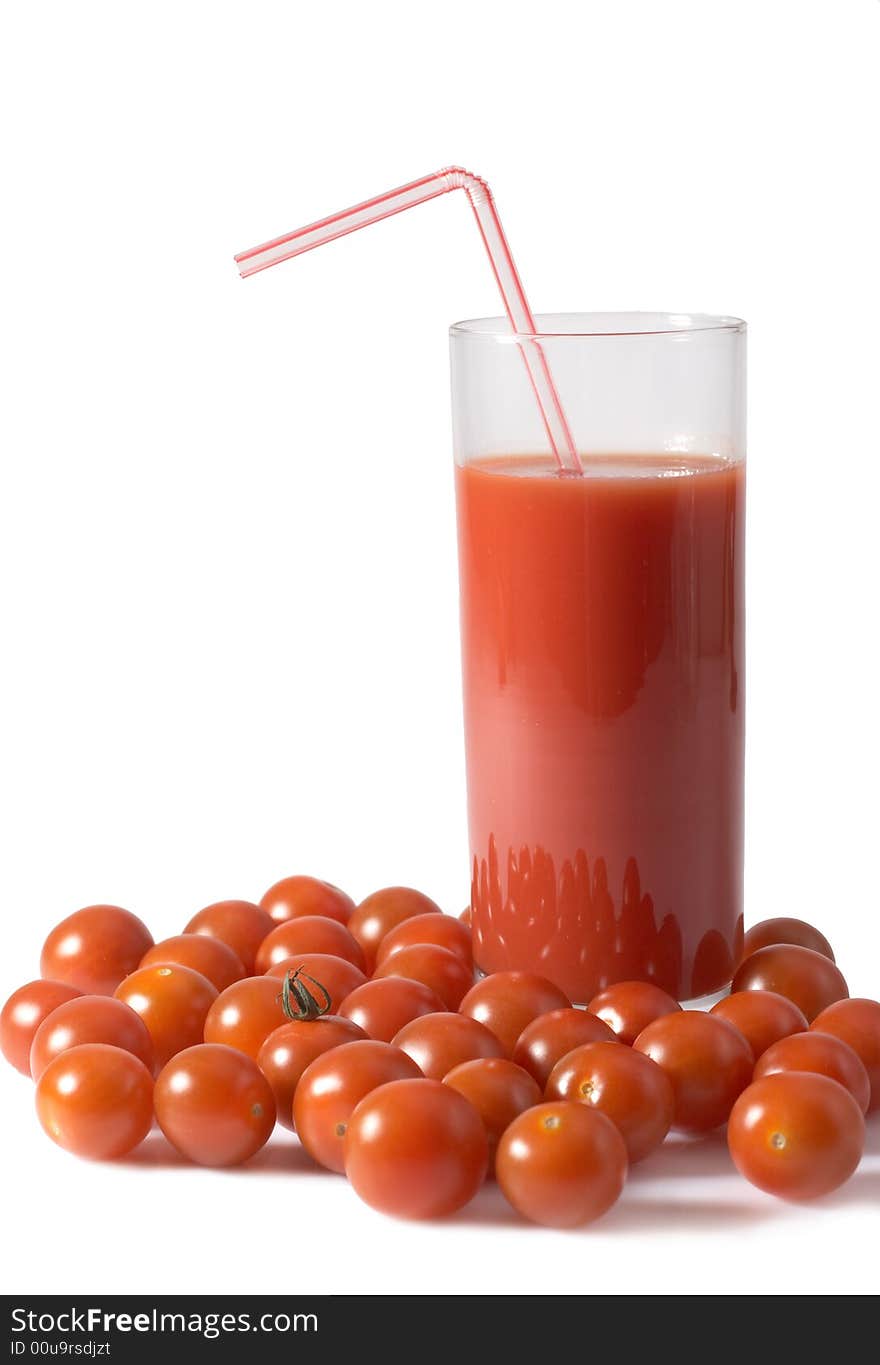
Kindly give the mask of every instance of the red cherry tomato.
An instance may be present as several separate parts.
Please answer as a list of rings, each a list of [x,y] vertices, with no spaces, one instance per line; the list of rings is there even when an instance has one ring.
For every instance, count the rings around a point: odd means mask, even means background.
[[[58,1055],[49,1063],[36,1085],[36,1104],[39,1121],[50,1138],[67,1151],[93,1160],[108,1160],[124,1156],[140,1143],[150,1130],[153,1117],[153,1078],[142,1062],[130,1052],[106,1044],[90,1043],[74,1047]]]
[[[219,995],[210,1008],[204,1024],[204,1042],[219,1043],[234,1047],[255,1059],[268,1035],[288,1021],[282,1007],[281,984],[276,978],[261,976],[246,978],[232,985]]]
[[[535,1019],[552,1011],[571,1007],[571,1002],[561,989],[545,978],[535,973],[520,971],[503,971],[483,978],[472,986],[460,1004],[460,1012],[477,1020],[491,1030],[500,1040],[508,1056],[512,1055],[517,1042],[525,1027]]]
[[[166,1138],[183,1155],[193,1162],[208,1166],[229,1166],[241,1164],[255,1154],[268,1140],[275,1123],[275,1102],[269,1083],[255,1062],[239,1050],[216,1044],[200,1044],[181,1051],[167,1063],[156,1080],[154,1095],[156,1118]]]
[[[409,1055],[424,1075],[440,1081],[455,1067],[466,1061],[478,1058],[504,1057],[504,1050],[498,1039],[485,1026],[466,1016],[452,1012],[441,1012],[417,1017],[405,1025],[394,1037],[393,1044]]]
[[[624,1140],[630,1165],[640,1161],[661,1145],[670,1129],[674,1111],[674,1095],[671,1082],[659,1066],[647,1056],[615,1042],[594,1042],[577,1047],[556,1064],[547,1083],[546,1094],[548,1100],[568,1100],[586,1104],[605,1114],[615,1124]]]
[[[455,1090],[435,1081],[400,1079],[374,1089],[355,1107],[345,1140],[345,1172],[355,1192],[374,1209],[402,1218],[423,1219],[447,1216],[465,1206],[477,1192],[485,1178],[488,1157],[487,1138],[481,1118],[470,1102]]]
[[[323,996],[314,983],[318,981],[330,997],[329,1012],[335,1014],[344,1000],[356,989],[368,980],[363,972],[350,961],[331,954],[319,953],[305,953],[282,960],[269,969],[267,976],[283,981],[289,972],[300,970],[313,980],[304,980],[304,984],[319,1003],[324,1004]]]
[[[441,1012],[445,1009],[443,1002],[436,993],[422,983],[402,978],[389,977],[374,979],[355,989],[344,1001],[339,1010],[341,1015],[354,1021],[372,1039],[390,1042],[407,1023],[420,1016]]]
[[[664,1070],[672,1083],[675,1100],[673,1127],[696,1133],[710,1131],[726,1122],[735,1100],[751,1081],[754,1061],[749,1044],[736,1028],[718,1017],[698,1011],[688,1010],[667,1015],[656,1020],[645,1028],[632,1045],[636,1051],[646,1054]]]
[[[355,1107],[369,1092],[391,1081],[407,1079],[423,1079],[418,1066],[399,1048],[372,1040],[348,1042],[316,1058],[304,1071],[296,1088],[293,1103],[294,1124],[302,1145],[315,1161],[329,1169],[340,1172],[344,1171],[344,1142],[350,1118]]]
[[[849,1045],[832,1035],[810,1030],[783,1039],[771,1046],[758,1061],[755,1068],[754,1079],[781,1072],[795,1071],[826,1075],[842,1084],[853,1096],[863,1113],[867,1112],[871,1094],[870,1080],[861,1059]]]
[[[830,943],[818,929],[797,918],[777,917],[760,922],[752,927],[745,933],[740,961],[744,961],[760,948],[777,945],[793,945],[802,947],[818,952],[834,963],[835,959]]]
[[[573,1049],[587,1043],[603,1041],[616,1042],[616,1035],[605,1022],[586,1010],[562,1008],[540,1016],[527,1025],[517,1041],[513,1051],[513,1061],[530,1073],[543,1090],[556,1063]]]
[[[58,1006],[80,996],[82,992],[77,988],[61,982],[37,980],[25,984],[13,992],[4,1005],[0,1017],[0,1049],[8,1062],[24,1075],[30,1076],[30,1050],[35,1034],[42,1023]]]
[[[439,996],[448,1010],[457,1010],[473,981],[472,969],[458,956],[449,950],[435,945],[413,945],[401,949],[376,968],[373,978],[400,977],[421,982]]]
[[[460,1064],[446,1074],[442,1081],[469,1100],[479,1114],[485,1128],[489,1146],[489,1174],[493,1174],[495,1154],[500,1137],[517,1115],[541,1102],[543,1092],[530,1074],[507,1058],[475,1058]]]
[[[366,970],[371,973],[375,966],[378,947],[386,935],[401,922],[414,916],[442,913],[439,906],[428,897],[409,887],[388,887],[373,893],[357,906],[349,921],[349,928],[362,947],[366,961]]]
[[[419,916],[403,921],[388,933],[378,947],[376,962],[379,966],[402,949],[414,946],[432,944],[449,950],[461,958],[468,968],[472,970],[472,937],[469,929],[457,919],[445,914]]]
[[[290,957],[298,957],[305,953],[317,953],[339,957],[349,961],[360,970],[364,970],[364,955],[359,945],[346,927],[337,920],[318,916],[304,916],[278,924],[261,944],[256,956],[256,972],[263,973]]]
[[[745,990],[764,990],[776,992],[793,1001],[801,1010],[810,1023],[827,1006],[849,995],[845,980],[836,965],[828,958],[810,949],[798,946],[772,945],[757,950],[739,966],[734,976],[731,989],[734,993]]]
[[[864,998],[853,998],[835,1002],[820,1013],[814,1021],[812,1027],[841,1039],[857,1053],[866,1069],[871,1085],[870,1113],[880,1108],[880,1002]]]
[[[154,1065],[154,1050],[150,1033],[141,1017],[120,1000],[105,996],[81,996],[59,1006],[40,1026],[34,1037],[30,1057],[31,1074],[36,1080],[55,1057],[75,1046],[88,1043],[104,1043],[130,1052],[138,1057],[151,1072]]]
[[[739,1030],[748,1041],[756,1060],[774,1043],[793,1034],[804,1031],[809,1027],[803,1013],[794,1002],[774,992],[759,990],[739,991],[722,999],[709,1012],[727,1021]]]
[[[624,981],[613,984],[602,991],[591,1000],[588,1006],[589,1011],[607,1023],[621,1042],[632,1045],[640,1033],[653,1021],[681,1010],[679,1001],[652,983],[637,981]]]
[[[623,1189],[627,1172],[626,1144],[615,1126],[603,1113],[586,1105],[569,1102],[551,1102],[531,1108],[514,1119],[500,1139],[496,1155],[496,1178],[507,1199],[520,1214],[536,1223],[562,1228],[584,1225],[603,1215],[615,1202]]]
[[[206,1018],[209,1010],[218,997],[218,991],[207,978],[188,968],[171,964],[144,967],[134,972],[117,987],[116,998],[127,1004],[142,1018],[151,1036],[157,1067],[161,1068],[176,1053],[201,1041]]]
[[[469,927],[472,925],[472,907],[469,905],[459,914],[458,918],[462,923]]]
[[[275,1100],[278,1121],[291,1131],[294,1127],[292,1107],[295,1090],[306,1067],[319,1056],[344,1043],[366,1038],[364,1031],[350,1020],[331,1015],[326,1015],[314,1020],[292,1020],[275,1029],[264,1041],[257,1055],[257,1064],[271,1086]]]
[[[246,974],[254,973],[256,953],[263,940],[274,927],[274,922],[265,911],[254,903],[238,900],[226,900],[209,905],[192,917],[186,926],[184,932],[208,936],[226,943],[236,954],[243,964]]]
[[[245,970],[241,960],[229,945],[217,938],[211,938],[204,934],[188,933],[171,937],[156,944],[147,951],[140,963],[141,967],[172,964],[186,967],[198,972],[205,977],[220,991],[245,976]]]
[[[734,1105],[728,1125],[728,1143],[734,1163],[745,1178],[767,1193],[793,1200],[813,1199],[836,1189],[850,1177],[858,1165],[864,1148],[865,1126],[861,1110],[852,1095],[837,1082],[824,1075],[802,1072],[782,1072],[759,1079],[746,1089]]]
[[[316,916],[334,919],[346,925],[355,908],[355,903],[344,891],[328,882],[308,876],[296,875],[281,879],[268,889],[260,901],[260,905],[276,924],[305,916]]]
[[[113,905],[94,905],[80,910],[61,921],[49,934],[42,948],[40,967],[42,978],[71,985],[86,993],[112,995],[119,982],[137,967],[144,954],[153,944],[153,939],[143,922],[128,911]]]

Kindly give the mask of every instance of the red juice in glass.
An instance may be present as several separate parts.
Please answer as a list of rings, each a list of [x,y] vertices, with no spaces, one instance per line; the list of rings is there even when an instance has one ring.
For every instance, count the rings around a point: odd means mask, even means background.
[[[744,700],[744,466],[740,433],[742,323],[706,318],[706,325],[583,335],[570,332],[541,339],[576,432],[579,412],[575,374],[595,396],[590,445],[578,439],[584,475],[561,475],[551,454],[507,453],[498,444],[504,424],[474,418],[500,388],[495,359],[479,385],[473,335],[467,333],[463,358],[452,357],[456,404],[470,405],[456,421],[456,466],[465,726],[475,962],[484,973],[515,968],[540,971],[582,1004],[611,981],[651,980],[682,1000],[719,992],[732,978],[742,932]],[[600,435],[652,437],[652,426],[660,433],[640,449],[596,449]],[[623,398],[638,408],[639,379],[651,381],[643,408],[628,418]],[[591,342],[584,358],[566,361],[578,340]],[[660,408],[648,400],[660,387]]]

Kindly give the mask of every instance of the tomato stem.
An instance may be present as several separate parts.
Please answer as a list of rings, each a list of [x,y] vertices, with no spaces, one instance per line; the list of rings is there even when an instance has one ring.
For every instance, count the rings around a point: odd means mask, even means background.
[[[307,1021],[314,1020],[328,1013],[332,1003],[330,995],[322,983],[306,973],[300,966],[294,971],[287,971],[282,985],[281,1000],[283,1012],[291,1020]],[[324,998],[320,1002],[304,982],[310,982]]]

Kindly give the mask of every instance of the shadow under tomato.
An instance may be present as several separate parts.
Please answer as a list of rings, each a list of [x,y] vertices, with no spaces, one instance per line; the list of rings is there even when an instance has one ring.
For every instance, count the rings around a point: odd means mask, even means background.
[[[312,1159],[298,1141],[284,1142],[273,1142],[270,1138],[270,1142],[241,1167],[228,1168],[232,1174],[239,1171],[243,1174],[268,1174],[277,1173],[285,1175],[300,1173],[329,1178],[343,1179],[343,1177],[322,1167]]]
[[[662,1146],[644,1160],[631,1167],[629,1175],[629,1185],[657,1178],[703,1178],[737,1174],[727,1147],[726,1130],[720,1129],[705,1136],[690,1138],[675,1133],[665,1141]]]
[[[876,1209],[880,1208],[880,1170],[858,1170],[843,1187],[820,1201],[820,1206],[831,1210],[849,1207],[871,1206]]]
[[[517,1213],[507,1201],[494,1179],[486,1181],[472,1201],[462,1210],[443,1221],[460,1225],[502,1227],[509,1229],[528,1228],[533,1227]]]
[[[568,1236],[640,1231],[655,1229],[667,1232],[671,1229],[689,1230],[715,1228],[721,1231],[729,1231],[732,1225],[756,1224],[773,1216],[773,1208],[760,1209],[730,1201],[695,1199],[692,1204],[681,1200],[643,1198],[628,1185],[617,1204],[595,1223],[568,1229],[546,1229]],[[448,1220],[458,1225],[501,1227],[533,1233],[536,1226],[512,1209],[495,1183],[490,1181],[466,1208]]]
[[[329,1176],[333,1174],[316,1164],[295,1139],[271,1140],[248,1161],[238,1166],[201,1168],[230,1175],[287,1175],[300,1173]],[[159,1129],[155,1129],[136,1150],[116,1164],[140,1168],[169,1169],[198,1166],[179,1153],[167,1140]]]
[[[692,1203],[673,1199],[656,1199],[640,1198],[630,1189],[625,1189],[620,1200],[601,1221],[583,1230],[588,1232],[594,1227],[603,1233],[629,1233],[655,1229],[666,1233],[673,1231],[716,1230],[720,1233],[728,1233],[733,1225],[755,1225],[774,1218],[773,1207],[757,1208],[751,1204],[738,1204],[734,1201],[710,1200],[696,1196]]]
[[[865,1157],[880,1157],[880,1112],[875,1112],[866,1120],[866,1128]]]

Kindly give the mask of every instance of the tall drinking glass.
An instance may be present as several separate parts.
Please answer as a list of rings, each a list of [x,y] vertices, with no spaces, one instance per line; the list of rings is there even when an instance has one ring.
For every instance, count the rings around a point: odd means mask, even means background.
[[[585,469],[582,476],[558,472],[515,338],[503,318],[462,322],[451,329],[465,726],[475,961],[483,972],[522,968],[542,973],[582,1004],[612,981],[651,980],[681,1000],[719,992],[730,980],[742,939],[744,702],[745,325],[739,318],[633,313],[540,316],[535,325]]]

